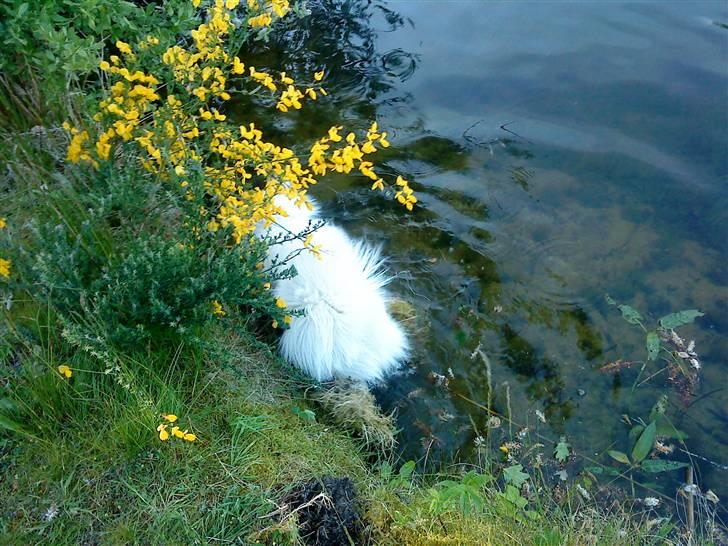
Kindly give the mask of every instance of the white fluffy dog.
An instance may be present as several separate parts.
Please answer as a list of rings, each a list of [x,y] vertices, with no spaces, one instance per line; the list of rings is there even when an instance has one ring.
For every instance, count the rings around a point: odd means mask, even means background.
[[[295,316],[290,327],[284,332],[280,341],[280,350],[284,358],[314,378],[321,381],[346,378],[371,383],[380,380],[407,356],[408,342],[402,328],[387,312],[387,295],[383,287],[391,280],[384,274],[380,249],[352,239],[340,228],[326,222],[313,232],[313,244],[320,246],[320,258],[305,248],[300,238],[292,238],[321,222],[315,204],[313,211],[297,206],[288,197],[278,196],[273,203],[288,215],[277,215],[274,224],[267,228],[259,227],[258,234],[290,239],[269,248],[268,265],[285,260],[296,269],[295,277],[278,281],[273,288],[274,294],[285,301],[289,309],[303,312],[303,316]]]

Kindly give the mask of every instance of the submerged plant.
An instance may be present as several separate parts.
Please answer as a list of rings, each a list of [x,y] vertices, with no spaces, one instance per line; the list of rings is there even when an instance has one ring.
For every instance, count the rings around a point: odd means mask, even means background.
[[[663,360],[671,380],[675,383],[678,393],[685,404],[693,395],[699,379],[698,374],[701,368],[701,364],[696,353],[694,341],[687,342],[676,333],[675,329],[693,322],[697,318],[705,315],[696,309],[690,309],[668,314],[658,319],[657,324],[650,329],[645,325],[646,320],[634,307],[624,304],[619,304],[610,297],[606,296],[607,303],[617,306],[620,310],[624,319],[631,324],[639,326],[645,333],[645,346],[647,354],[647,359],[643,364],[635,384],[636,386],[649,361]],[[620,360],[602,367],[602,371],[616,371],[633,363]]]

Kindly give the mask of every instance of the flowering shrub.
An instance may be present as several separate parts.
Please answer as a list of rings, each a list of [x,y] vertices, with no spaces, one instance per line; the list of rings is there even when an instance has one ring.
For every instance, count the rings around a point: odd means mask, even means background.
[[[87,124],[64,126],[71,136],[66,161],[80,165],[79,176],[91,179],[90,192],[77,196],[95,216],[72,230],[39,230],[39,237],[51,251],[39,254],[37,269],[46,287],[54,287],[55,303],[67,312],[92,310],[115,338],[135,341],[160,326],[183,332],[206,318],[227,316],[227,311],[241,308],[270,315],[275,325],[291,323],[283,301],[274,301],[267,290],[272,280],[293,273],[279,266],[273,271],[261,271],[267,243],[254,236],[255,226],[271,224],[276,214],[286,214],[274,204],[274,197],[284,194],[301,206],[309,206],[307,190],[329,172],[350,173],[355,170],[371,179],[372,189],[383,191],[386,184],[396,188],[395,198],[410,211],[417,202],[407,181],[399,177],[389,185],[378,174],[368,156],[389,145],[386,132],[380,131],[375,121],[362,136],[336,125],[310,146],[294,150],[271,143],[254,123],[233,126],[226,117],[224,105],[236,95],[250,95],[284,115],[328,94],[322,86],[325,70],[313,73],[307,83],[297,84],[285,73],[277,74],[247,66],[235,53],[244,40],[282,19],[290,10],[287,0],[249,0],[243,7],[238,0],[205,1],[204,22],[172,46],[151,35],[134,44],[116,41],[118,53],[99,63],[107,82]],[[156,224],[154,215],[164,211],[175,219],[140,238],[132,223]],[[120,228],[131,228],[133,236],[109,252],[98,232],[111,229],[110,237],[118,241]],[[319,253],[314,232],[294,234],[310,252]],[[115,215],[122,226],[108,227],[108,220]],[[195,8],[204,2],[193,0]]]

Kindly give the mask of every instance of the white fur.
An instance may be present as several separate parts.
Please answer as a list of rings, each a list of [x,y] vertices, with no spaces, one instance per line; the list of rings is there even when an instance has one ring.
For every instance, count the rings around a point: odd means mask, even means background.
[[[293,255],[288,264],[295,266],[297,274],[293,278],[278,281],[273,288],[275,295],[284,299],[290,309],[303,312],[303,316],[296,316],[280,340],[280,351],[287,360],[317,380],[323,381],[338,378],[348,378],[372,383],[381,379],[404,359],[408,352],[408,343],[402,328],[389,314],[386,307],[387,297],[384,287],[389,280],[383,273],[380,249],[352,239],[340,228],[327,223],[313,232],[313,243],[321,246],[321,259],[304,249],[300,238],[270,246],[268,261],[281,260]],[[267,229],[258,228],[259,235],[298,234],[320,219],[317,212],[297,207],[289,198],[278,196],[275,201],[276,206],[286,211],[289,216],[276,216],[276,223]]]

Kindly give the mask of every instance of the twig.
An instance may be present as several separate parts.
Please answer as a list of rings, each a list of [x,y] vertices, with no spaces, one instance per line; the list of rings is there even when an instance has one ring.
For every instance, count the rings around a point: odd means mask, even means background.
[[[686,480],[687,486],[685,490],[687,494],[687,504],[686,508],[687,512],[688,542],[690,545],[692,542],[692,537],[694,526],[694,503],[693,486],[693,469],[691,465],[686,468]]]

